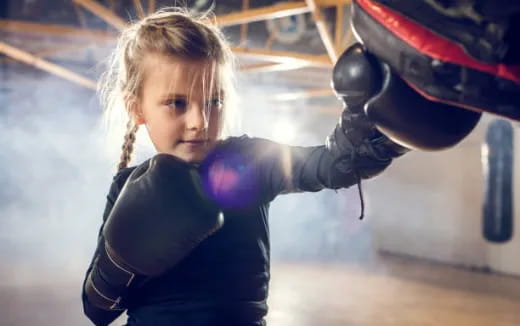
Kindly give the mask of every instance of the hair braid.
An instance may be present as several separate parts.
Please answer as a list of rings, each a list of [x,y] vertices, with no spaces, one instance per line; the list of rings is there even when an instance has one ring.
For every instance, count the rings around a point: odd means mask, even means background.
[[[140,125],[134,124],[133,120],[129,120],[127,126],[127,131],[125,135],[124,140],[122,147],[122,152],[119,165],[118,166],[118,170],[120,170],[127,167],[131,159],[132,154],[134,149],[134,145],[136,137],[135,135]]]

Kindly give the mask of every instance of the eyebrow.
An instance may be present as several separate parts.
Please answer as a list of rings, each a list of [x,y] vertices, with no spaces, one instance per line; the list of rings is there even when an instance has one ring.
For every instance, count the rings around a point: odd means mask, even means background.
[[[185,94],[175,93],[168,93],[163,95],[162,96],[161,94],[160,99],[163,100],[174,98],[181,98],[185,99],[189,97]],[[224,98],[224,92],[225,91],[221,90],[217,92],[216,92],[211,96],[208,98]]]
[[[160,98],[162,99],[179,98],[187,98],[187,96],[186,94],[172,93],[166,93],[168,94],[161,95]]]

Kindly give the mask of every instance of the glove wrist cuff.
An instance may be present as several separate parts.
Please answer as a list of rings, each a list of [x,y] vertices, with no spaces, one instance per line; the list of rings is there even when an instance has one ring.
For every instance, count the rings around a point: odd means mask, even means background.
[[[111,249],[104,240],[98,250],[99,253],[95,260],[92,268],[87,278],[85,287],[85,291],[90,301],[96,306],[105,310],[124,310],[121,305],[123,298],[128,294],[128,289],[134,282],[136,275],[111,256]]]

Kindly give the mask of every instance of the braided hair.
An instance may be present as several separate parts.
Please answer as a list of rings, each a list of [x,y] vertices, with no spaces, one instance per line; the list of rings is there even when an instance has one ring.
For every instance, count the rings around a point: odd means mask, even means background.
[[[131,160],[132,154],[134,149],[134,145],[136,138],[136,133],[140,125],[133,123],[133,120],[129,120],[127,126],[127,130],[124,137],[124,141],[122,147],[122,152],[118,166],[118,170],[126,168]]]

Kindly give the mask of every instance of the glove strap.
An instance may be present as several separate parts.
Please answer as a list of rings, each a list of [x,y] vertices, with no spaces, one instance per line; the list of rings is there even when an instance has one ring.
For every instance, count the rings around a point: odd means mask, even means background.
[[[136,275],[116,262],[116,260],[110,255],[111,249],[104,240],[100,245],[99,250],[99,254],[96,258],[86,281],[85,290],[88,297],[91,302],[98,307],[107,310],[124,310],[121,305],[121,302],[127,293],[128,289],[135,279]]]

